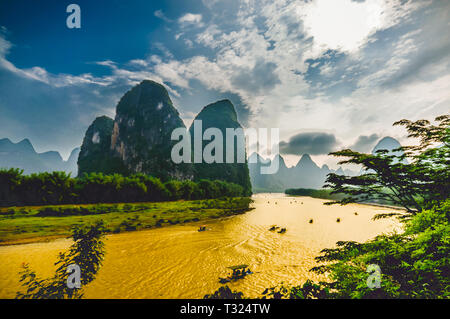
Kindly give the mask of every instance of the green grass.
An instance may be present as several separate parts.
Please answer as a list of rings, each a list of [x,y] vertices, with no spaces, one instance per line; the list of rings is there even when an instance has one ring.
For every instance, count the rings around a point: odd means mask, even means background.
[[[313,189],[300,188],[296,189],[289,189],[285,190],[285,194],[289,195],[298,196],[307,196],[315,198],[327,199],[334,200],[340,200],[344,198],[346,196],[343,194],[331,194],[332,190],[328,189]]]
[[[0,208],[0,244],[32,242],[57,237],[70,236],[72,227],[77,225],[93,223],[100,219],[104,221],[110,233],[115,233],[153,228],[202,220],[230,216],[248,211],[252,199],[244,197],[245,198],[227,198],[204,200],[143,203],[70,205]]]

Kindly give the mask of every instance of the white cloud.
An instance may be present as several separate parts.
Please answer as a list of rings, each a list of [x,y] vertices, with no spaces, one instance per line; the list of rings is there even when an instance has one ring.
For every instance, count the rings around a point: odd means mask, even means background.
[[[172,22],[172,20],[166,17],[162,10],[157,10],[154,12],[154,16],[155,16],[161,19],[166,22]]]
[[[178,19],[178,22],[183,25],[187,25],[194,24],[198,26],[203,26],[202,19],[202,15],[200,14],[186,13]]]
[[[20,76],[38,81],[57,87],[81,84],[95,84],[104,86],[111,83],[107,78],[95,77],[91,74],[87,73],[75,76],[68,74],[52,74],[43,68],[38,66],[22,69],[18,68],[5,57],[9,52],[9,50],[12,46],[12,44],[0,35],[0,67]],[[96,62],[100,65],[111,66],[115,64],[111,61]]]
[[[116,65],[116,63],[110,60],[106,60],[104,61],[100,61],[94,62],[98,65],[110,67],[112,67]]]
[[[206,23],[201,14],[187,13],[178,19],[180,30],[175,30],[172,36],[183,41],[187,47],[207,48],[208,54],[193,56],[180,60],[161,43],[153,44],[163,53],[145,58],[138,57],[121,66],[111,61],[98,62],[112,70],[110,75],[97,78],[87,74],[78,76],[49,74],[43,68],[18,69],[4,58],[0,62],[15,72],[54,85],[71,85],[75,83],[89,83],[107,85],[120,81],[133,85],[145,78],[164,83],[181,108],[180,112],[191,120],[190,110],[183,110],[183,90],[189,93],[191,81],[195,80],[207,88],[221,92],[230,92],[238,95],[249,108],[252,115],[250,125],[256,127],[281,127],[281,139],[286,139],[298,130],[325,131],[335,134],[344,145],[351,145],[359,135],[391,135],[401,140],[403,131],[390,126],[393,122],[401,118],[431,117],[447,111],[450,100],[450,83],[448,62],[437,61],[428,65],[414,80],[402,85],[396,83],[386,87],[386,83],[410,64],[412,55],[427,51],[430,36],[428,24],[410,21],[419,8],[429,5],[429,1],[369,0],[362,2],[347,0],[318,0],[312,1],[268,0],[252,1],[242,0],[231,15],[226,15],[214,7],[225,2],[207,2],[213,16]],[[235,79],[254,70],[257,64],[270,66],[272,82],[263,76],[256,77],[251,85],[239,85]],[[329,89],[342,84],[348,90],[337,98],[330,97]],[[10,44],[0,42],[0,53],[9,51]],[[309,69],[315,69],[315,79],[308,78]],[[253,89],[259,84],[263,90]],[[188,28],[200,25],[206,28]],[[154,13],[163,18],[162,12]]]
[[[129,61],[129,64],[132,65],[140,67],[146,67],[148,66],[148,62],[142,59],[134,59]]]
[[[10,49],[12,46],[12,44],[8,41],[2,37],[0,35],[0,57],[3,58],[8,54]]]
[[[186,46],[186,47],[191,48],[193,47],[193,42],[189,39],[185,39],[184,42]]]
[[[329,49],[347,51],[354,51],[367,42],[368,37],[378,29],[382,27],[382,16],[383,8],[382,1],[375,0],[360,2],[356,2],[349,0],[342,0],[338,1],[332,0],[319,0],[308,3],[306,6],[298,7],[297,12],[302,19],[304,24],[305,30],[313,39],[318,51]]]

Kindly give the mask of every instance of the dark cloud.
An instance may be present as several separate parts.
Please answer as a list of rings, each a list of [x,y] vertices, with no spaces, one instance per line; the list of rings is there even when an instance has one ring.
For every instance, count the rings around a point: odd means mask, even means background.
[[[258,92],[271,89],[277,84],[281,83],[279,77],[275,74],[276,64],[269,62],[267,63],[260,60],[255,65],[253,69],[247,69],[243,70],[237,75],[232,78],[233,83],[239,87],[243,88],[248,91]]]
[[[332,151],[336,150],[338,143],[335,136],[332,134],[320,132],[311,132],[309,133],[302,133],[295,135],[290,138],[288,142],[281,141],[279,144],[280,153],[287,154],[292,154],[296,155],[305,154],[318,155],[323,154],[327,154]]]
[[[351,146],[349,148],[355,151],[362,152],[366,153],[371,151],[375,143],[380,137],[378,134],[374,133],[374,134],[367,136],[362,135],[358,137],[358,138],[355,143]]]

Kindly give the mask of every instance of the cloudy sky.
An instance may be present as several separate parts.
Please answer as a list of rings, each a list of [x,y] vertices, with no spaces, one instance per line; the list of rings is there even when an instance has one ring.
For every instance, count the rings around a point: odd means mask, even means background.
[[[189,124],[197,112],[207,104],[227,97],[235,104],[242,126],[258,128],[280,128],[280,150],[286,155],[288,164],[294,164],[300,154],[309,153],[320,164],[334,164],[325,154],[346,147],[368,152],[381,137],[390,135],[405,143],[405,131],[391,124],[398,119],[432,118],[450,111],[450,1],[344,0],[320,0],[306,1],[264,0],[110,1],[44,1],[4,0],[0,3],[0,138],[7,137],[15,142],[28,137],[39,151],[58,150],[66,158],[72,148],[80,145],[86,129],[96,116],[107,115],[114,117],[114,109],[120,97],[131,87],[144,79],[152,79],[166,86],[185,123]],[[66,6],[76,2],[81,8],[81,29],[68,29],[66,25]]]

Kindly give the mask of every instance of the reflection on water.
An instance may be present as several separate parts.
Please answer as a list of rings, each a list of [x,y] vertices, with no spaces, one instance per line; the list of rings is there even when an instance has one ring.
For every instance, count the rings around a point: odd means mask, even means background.
[[[87,287],[85,297],[90,298],[200,298],[220,287],[218,278],[228,275],[227,266],[246,263],[254,273],[239,281],[229,284],[232,289],[243,291],[246,296],[257,297],[266,288],[281,282],[299,284],[308,279],[323,279],[307,270],[315,266],[314,257],[318,255],[321,249],[331,247],[339,240],[364,241],[382,232],[389,232],[399,228],[393,220],[370,220],[375,214],[390,211],[389,209],[362,205],[324,206],[323,200],[306,197],[286,197],[280,194],[255,194],[254,210],[245,214],[206,223],[210,230],[202,232],[197,231],[202,222],[144,231],[109,235],[106,241],[106,258],[96,280]],[[39,275],[52,276],[57,253],[70,247],[70,240],[63,239],[52,242],[0,247],[0,298],[13,298],[18,288],[19,273],[21,262],[29,262]],[[274,224],[288,229],[284,235],[267,230]]]

